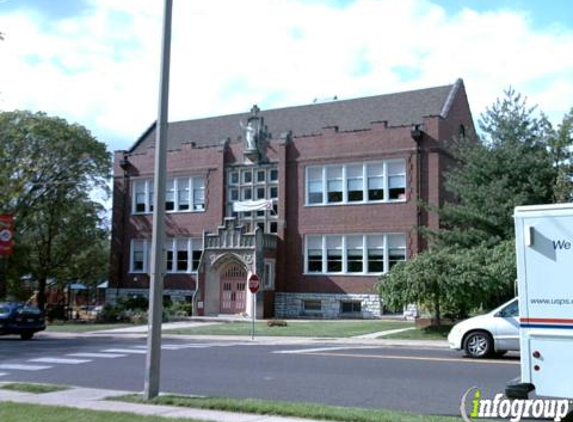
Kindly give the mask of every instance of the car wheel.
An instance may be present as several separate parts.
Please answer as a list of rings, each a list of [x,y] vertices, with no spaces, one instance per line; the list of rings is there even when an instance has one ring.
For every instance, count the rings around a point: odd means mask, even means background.
[[[34,333],[23,333],[20,335],[21,339],[22,340],[29,340],[33,338]]]
[[[486,332],[482,331],[477,331],[469,334],[466,338],[464,344],[464,348],[466,355],[472,358],[485,358],[490,356],[493,352],[493,340],[490,334]]]

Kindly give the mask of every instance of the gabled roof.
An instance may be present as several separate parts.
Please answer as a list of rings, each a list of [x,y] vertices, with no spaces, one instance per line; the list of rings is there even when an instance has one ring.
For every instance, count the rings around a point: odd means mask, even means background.
[[[402,126],[422,123],[424,117],[437,116],[446,117],[454,97],[463,84],[462,80],[458,79],[455,84],[425,89],[353,99],[267,110],[262,110],[260,114],[273,138],[277,138],[283,133],[290,131],[296,136],[318,134],[326,127],[337,126],[340,131],[367,130],[372,122],[387,121],[388,126]],[[168,150],[178,150],[183,143],[194,142],[198,147],[219,145],[221,140],[228,138],[234,141],[243,135],[239,121],[247,122],[250,112],[169,123],[168,138]],[[155,122],[142,135],[128,152],[139,153],[144,151],[155,143]]]

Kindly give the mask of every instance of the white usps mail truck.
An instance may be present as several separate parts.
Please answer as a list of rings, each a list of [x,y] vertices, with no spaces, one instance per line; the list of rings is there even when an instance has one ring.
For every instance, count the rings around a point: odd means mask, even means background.
[[[526,398],[529,392],[534,389],[537,396],[573,398],[573,203],[548,205],[515,207],[515,216],[520,332],[521,378],[507,383],[506,396],[514,398]]]

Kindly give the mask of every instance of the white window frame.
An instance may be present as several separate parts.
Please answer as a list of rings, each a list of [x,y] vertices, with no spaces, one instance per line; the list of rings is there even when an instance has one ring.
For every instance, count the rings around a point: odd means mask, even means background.
[[[137,274],[143,274],[148,272],[149,258],[149,240],[145,239],[131,239],[130,244],[130,251],[129,255],[130,259],[129,268],[129,272]],[[134,261],[135,255],[135,243],[140,241],[143,245],[143,269],[137,271],[134,267],[135,259]]]
[[[205,212],[207,199],[206,196],[206,176],[179,176],[177,177],[170,177],[166,182],[166,191],[169,184],[173,182],[174,210],[166,210],[166,213],[178,213]],[[133,215],[140,215],[152,213],[153,201],[153,179],[134,179],[131,184],[132,199],[131,210]],[[143,192],[145,200],[144,205],[144,211],[136,211],[137,200],[136,187],[137,184],[143,184],[144,190]],[[186,190],[189,201],[189,208],[185,210],[180,210],[179,190]],[[195,197],[195,190],[203,190],[202,201],[197,201]],[[183,187],[184,181],[188,183],[187,187]]]
[[[200,244],[201,251],[203,251],[202,238],[187,238],[175,237],[175,238],[166,238],[165,248],[166,258],[167,256],[167,251],[172,251],[173,254],[172,265],[170,269],[166,264],[166,274],[190,274],[197,273],[197,269],[193,269],[193,253],[195,252],[194,243]],[[179,242],[186,242],[187,260],[187,270],[177,270],[177,252],[183,249],[178,249]]]
[[[387,273],[390,267],[389,257],[388,240],[391,236],[399,236],[403,237],[403,246],[396,248],[404,251],[404,260],[408,260],[407,249],[407,243],[408,237],[407,233],[393,232],[388,233],[370,233],[366,234],[354,233],[349,234],[305,235],[304,240],[304,275],[328,275],[361,276],[375,276]],[[383,259],[384,271],[380,272],[368,272],[368,237],[382,237],[383,244],[382,248],[383,252]],[[362,272],[348,272],[348,255],[347,238],[352,237],[356,238],[362,236]],[[342,237],[341,243],[342,245],[342,272],[328,272],[328,258],[327,254],[329,237]],[[322,251],[322,271],[309,271],[309,238],[317,239]]]
[[[385,203],[397,203],[406,202],[407,198],[407,161],[403,158],[368,162],[320,165],[310,165],[305,168],[305,206],[313,207],[320,206],[328,206]],[[384,194],[383,199],[375,200],[369,200],[368,179],[368,166],[375,166],[377,165],[382,166],[383,170],[381,175]],[[356,177],[349,178],[347,168],[357,166],[362,166],[362,175],[361,175],[363,195],[361,201],[350,201],[348,198],[348,184],[350,180],[359,179]],[[400,198],[390,199],[390,177],[403,177],[405,194]],[[342,192],[343,196],[342,201],[336,202],[328,202],[329,182],[336,180],[342,180]],[[322,187],[322,201],[311,203],[309,199],[310,197],[310,184],[312,181],[316,187],[319,183]],[[338,167],[342,167],[342,179],[327,177],[329,169]],[[390,174],[389,176],[388,170],[390,165],[401,164],[404,170],[403,172]],[[322,174],[321,179],[310,179],[310,171]]]

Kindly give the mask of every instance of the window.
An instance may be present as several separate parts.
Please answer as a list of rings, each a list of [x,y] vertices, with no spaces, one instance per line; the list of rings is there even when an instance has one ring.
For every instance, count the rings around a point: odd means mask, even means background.
[[[191,211],[204,211],[205,207],[205,179],[202,177],[180,177],[166,180],[165,207],[166,212]],[[133,182],[133,193],[134,191],[132,210],[133,214],[153,212],[153,179],[146,180],[137,180]],[[191,209],[191,203],[194,205]]]
[[[323,203],[323,173],[322,168],[312,168],[308,170],[308,198],[307,200],[308,204],[319,204]]]
[[[403,162],[392,162],[387,164],[388,172],[388,179],[389,199],[392,200],[405,199],[405,167]]]
[[[176,272],[187,272],[189,267],[189,261],[188,240],[185,239],[177,241],[177,255]]]
[[[346,239],[347,265],[347,273],[362,273],[364,268],[363,267],[363,236],[348,236]]]
[[[332,273],[342,272],[342,236],[329,236],[326,238],[327,266],[327,272]]]
[[[269,180],[272,182],[274,182],[278,181],[278,170],[276,169],[270,169],[269,172]]]
[[[147,241],[143,240],[132,240],[131,245],[131,268],[130,272],[135,273],[147,272]]]
[[[322,305],[320,300],[304,300],[303,303],[303,312],[317,313],[322,311]]]
[[[360,202],[364,200],[363,192],[364,188],[363,183],[363,166],[359,165],[353,165],[347,167],[346,171],[347,181],[347,188],[348,202]]]
[[[145,195],[146,187],[146,181],[134,181],[134,213],[141,213],[146,212],[146,193]]]
[[[237,172],[231,172],[229,178],[229,184],[234,185],[238,185],[239,183],[239,173]]]
[[[389,235],[388,238],[388,255],[389,267],[390,269],[398,262],[406,260],[406,245],[404,236],[394,235]]]
[[[322,166],[314,166],[306,168],[306,205],[315,205],[403,201],[406,197],[406,167],[405,160],[399,159],[377,162]]]
[[[253,199],[252,198],[252,188],[248,187],[246,188],[242,188],[242,200],[244,201]]]
[[[184,273],[195,272],[198,270],[202,252],[202,239],[198,238],[171,238],[166,240],[165,246],[166,254],[166,269],[167,273]]]
[[[273,186],[269,188],[269,199],[274,199],[278,198],[278,187],[274,186]]]
[[[205,180],[196,178],[198,179],[193,179],[193,210],[197,211],[201,211],[205,209]]]
[[[202,240],[200,239],[192,239],[192,263],[191,270],[194,272],[198,271],[203,248],[202,245]]]
[[[248,184],[252,183],[252,171],[250,170],[245,170],[247,171],[243,171],[243,183]]]
[[[384,235],[374,235],[367,238],[367,245],[368,247],[367,252],[368,272],[377,273],[384,272]]]
[[[266,180],[266,171],[264,170],[258,170],[256,173],[256,182],[259,183],[264,183]]]
[[[168,180],[167,182],[165,204],[165,210],[168,211],[173,211],[175,208],[175,181],[173,180]]]
[[[327,167],[327,202],[330,203],[343,202],[343,186],[342,171],[342,167]]]
[[[239,193],[238,189],[234,188],[229,190],[229,200],[232,201],[238,201],[239,199]]]
[[[257,187],[256,190],[256,199],[264,199],[266,198],[266,194],[265,189],[264,187]]]
[[[355,301],[344,301],[340,303],[341,309],[341,313],[354,313],[354,314],[362,312],[361,307],[361,302]]]
[[[266,261],[264,265],[263,283],[265,288],[268,289],[272,289],[274,284],[274,263],[269,261]]]
[[[379,274],[388,271],[395,263],[406,260],[406,234],[401,234],[354,234],[350,235],[329,235],[323,236],[319,235],[305,236],[305,272],[309,274],[373,274]]]
[[[384,168],[383,164],[370,164],[367,166],[368,184],[368,199],[371,201],[384,200]]]
[[[322,250],[323,250],[322,243],[322,237],[320,236],[307,237],[307,269],[309,273],[323,273]]]

